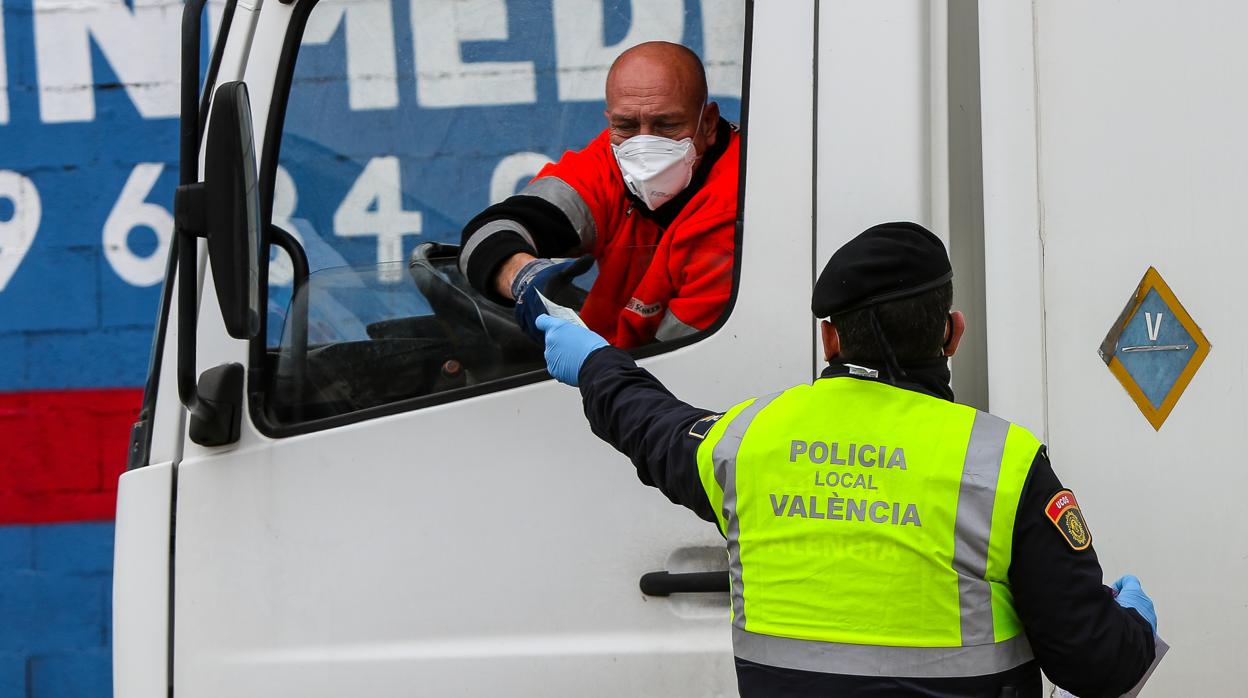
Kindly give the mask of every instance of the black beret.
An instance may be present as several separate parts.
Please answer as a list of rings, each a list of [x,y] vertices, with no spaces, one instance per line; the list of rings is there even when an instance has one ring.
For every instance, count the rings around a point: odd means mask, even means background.
[[[944,244],[936,235],[918,224],[907,222],[892,222],[871,227],[847,243],[834,253],[817,280],[812,297],[812,310],[816,317],[828,317],[919,294],[948,282],[952,277],[952,269]]]

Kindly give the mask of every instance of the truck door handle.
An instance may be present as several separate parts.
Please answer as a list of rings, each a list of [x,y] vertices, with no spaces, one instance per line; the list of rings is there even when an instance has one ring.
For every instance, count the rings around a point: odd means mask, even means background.
[[[665,597],[675,593],[722,592],[729,592],[729,579],[727,571],[683,573],[672,573],[665,570],[643,574],[640,579],[640,589],[644,595]]]

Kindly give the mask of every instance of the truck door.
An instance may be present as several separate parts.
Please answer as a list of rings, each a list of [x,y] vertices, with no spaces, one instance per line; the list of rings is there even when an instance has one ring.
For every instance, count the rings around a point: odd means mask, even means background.
[[[506,322],[459,283],[445,249],[420,243],[457,241],[460,228],[474,213],[523,184],[545,160],[582,145],[599,130],[604,69],[621,48],[649,37],[685,41],[707,62],[712,95],[745,133],[731,304],[715,327],[691,337],[638,350],[642,363],[685,400],[714,409],[811,378],[812,231],[814,3],[656,2],[300,2],[263,4],[246,61],[268,235],[279,252],[262,275],[269,310],[261,337],[249,343],[228,338],[205,280],[199,325],[198,371],[232,360],[247,365],[247,412],[237,444],[205,448],[188,439],[177,471],[173,612],[173,687],[177,696],[302,695],[728,695],[735,692],[726,593],[644,596],[638,586],[643,573],[721,571],[727,564],[717,531],[639,483],[628,461],[592,436],[584,423],[578,393],[547,378],[537,353],[508,334]]]
[[[1055,472],[1077,496],[1108,582],[1127,572],[1138,576],[1156,604],[1159,634],[1173,646],[1150,680],[1144,695],[1236,695],[1248,678],[1242,649],[1248,614],[1237,582],[1248,578],[1248,525],[1241,514],[1248,481],[1240,441],[1248,415],[1244,378],[1248,357],[1242,305],[1248,286],[1242,267],[1248,251],[1242,231],[1248,145],[1244,130],[1248,101],[1225,86],[1241,81],[1248,54],[1235,29],[1248,21],[1248,6],[1222,6],[1216,18],[1165,2],[1136,2],[1128,14],[1100,4],[1036,3],[1033,8],[980,2],[983,82],[985,217],[990,333],[990,397],[994,410],[1046,435]]]

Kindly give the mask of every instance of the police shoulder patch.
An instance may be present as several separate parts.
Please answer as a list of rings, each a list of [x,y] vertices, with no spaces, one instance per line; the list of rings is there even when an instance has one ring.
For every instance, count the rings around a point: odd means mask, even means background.
[[[1062,490],[1053,496],[1047,505],[1045,511],[1046,516],[1056,527],[1066,542],[1076,551],[1081,551],[1086,549],[1091,545],[1092,538],[1073,493],[1069,490]]]
[[[723,414],[710,414],[694,422],[688,432],[688,436],[702,440],[704,439],[716,422],[724,416]]]

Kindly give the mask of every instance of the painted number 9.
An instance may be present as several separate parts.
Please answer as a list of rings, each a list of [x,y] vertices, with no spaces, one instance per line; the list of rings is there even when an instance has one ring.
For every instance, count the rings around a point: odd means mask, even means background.
[[[40,198],[34,184],[30,179],[12,171],[0,171],[0,200],[7,200],[7,205],[0,204],[0,291],[3,291],[31,247],[40,223],[42,211]]]

